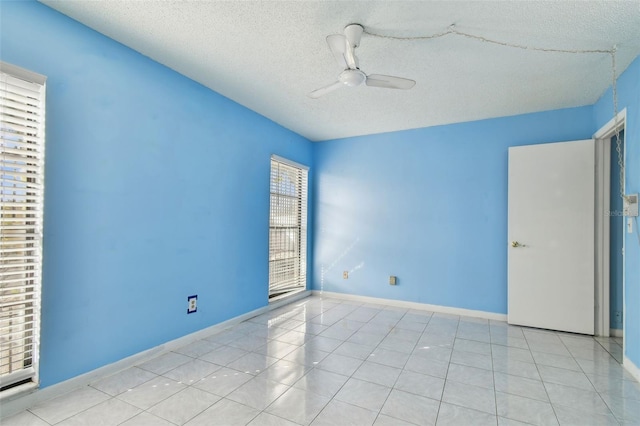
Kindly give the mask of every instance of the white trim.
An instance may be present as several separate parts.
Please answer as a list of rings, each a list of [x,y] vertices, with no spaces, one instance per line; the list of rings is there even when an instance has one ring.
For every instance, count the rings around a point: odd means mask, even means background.
[[[0,71],[5,73],[10,74],[17,78],[34,83],[42,85],[45,85],[47,78],[46,76],[42,75],[26,69],[1,61],[0,62]]]
[[[291,302],[299,299],[300,297],[299,293],[307,292],[306,288],[299,288],[301,289],[292,290],[291,292],[280,295],[269,299],[269,303],[270,305],[275,303],[282,302],[290,303]],[[307,297],[310,293],[309,294],[301,297]]]
[[[622,314],[623,330],[623,340],[622,344],[623,352],[623,357],[626,352],[627,339],[625,334],[627,329],[627,323],[626,325],[627,318],[626,311],[627,313],[626,294],[626,234],[625,236],[626,226],[623,221],[623,225],[621,230],[622,234],[622,282],[623,310]],[[626,133],[625,131],[625,136],[622,141],[623,157],[623,166],[626,166],[627,162],[627,154]],[[622,190],[623,194],[626,194],[626,173],[625,173],[622,184],[623,186]],[[635,377],[640,382],[640,375],[636,373]],[[625,118],[624,127],[626,130],[626,109],[625,110]],[[630,365],[635,365],[629,360]]]
[[[4,411],[5,404],[6,404],[5,400],[8,401],[22,397],[35,391],[38,389],[38,383],[32,381],[31,382],[16,386],[12,388],[5,390],[0,393],[0,401]],[[0,420],[3,416],[3,411],[0,411]]]
[[[279,301],[238,316],[220,323],[170,341],[166,343],[130,356],[110,364],[42,389],[36,389],[32,386],[28,389],[23,388],[11,394],[3,392],[1,403],[0,419],[7,418],[31,407],[43,401],[55,398],[76,389],[90,384],[103,377],[112,375],[149,360],[164,353],[166,353],[222,331],[249,319],[297,300],[310,296],[310,291],[298,293],[288,299]]]
[[[32,363],[36,365],[31,366],[0,377],[0,385],[4,386],[13,384],[18,383],[25,380],[31,379],[37,376],[37,363]],[[5,391],[1,391],[0,394],[0,400],[1,400]],[[30,380],[31,383],[35,382],[37,385],[37,380]]]
[[[640,381],[640,368],[633,363],[628,357],[624,356],[623,362],[623,366],[639,383]]]
[[[627,313],[626,294],[626,234],[625,236],[626,226],[623,221],[622,229],[618,232],[622,232],[622,282],[623,310],[622,315],[623,329],[623,340],[622,344],[623,352],[623,357],[626,352],[626,342],[627,318],[626,311]],[[622,141],[623,157],[623,166],[626,166],[627,162],[627,156],[626,131],[625,136]],[[623,186],[622,190],[623,194],[626,194],[626,172],[622,184]],[[626,130],[626,109],[624,109],[625,117],[624,127]],[[636,374],[635,376],[638,381],[640,381],[640,374]],[[631,365],[636,366],[630,360],[628,361]]]
[[[311,296],[312,292],[308,290],[303,289],[295,292],[296,293],[280,296],[283,298],[274,298],[269,302],[269,306],[270,310],[283,306],[304,298]]]
[[[318,290],[312,290],[313,295],[317,295],[321,296],[367,303],[380,304],[397,307],[412,309],[424,310],[434,312],[465,316],[493,320],[506,321],[508,315],[490,312],[437,305],[427,304],[407,301],[379,298],[364,296]]]
[[[595,184],[595,272],[595,336],[608,337],[610,328],[610,221],[610,216],[604,213],[610,210],[611,154],[610,156],[611,142],[610,138],[595,140],[596,179]]]
[[[275,154],[271,154],[271,159],[288,165],[294,167],[304,170],[309,170],[309,166],[304,165],[283,157],[279,156]]]
[[[596,132],[593,137],[596,139],[609,139],[615,135],[616,131],[626,128],[626,108],[624,108]],[[623,310],[622,315],[623,327],[622,331],[623,343],[623,354],[626,353],[626,340],[625,335],[627,327],[626,322],[627,317],[626,312],[627,307],[626,302],[626,269],[625,265],[626,249],[626,242],[625,229],[624,225],[619,232],[622,232],[623,256],[622,279]],[[622,141],[622,145],[624,153],[623,164],[627,165],[627,155],[626,136]],[[626,175],[622,183],[623,185],[622,192],[626,194]]]
[[[31,381],[0,392],[0,400],[9,396],[19,395],[38,387],[39,381],[40,334],[42,281],[44,192],[45,187],[46,107],[46,76],[31,71],[0,60],[0,77],[4,88],[11,87],[19,91],[26,90],[30,95],[22,94],[32,100],[27,102],[16,100],[17,105],[22,105],[15,110],[16,117],[30,121],[29,130],[29,146],[38,148],[30,159],[26,159],[26,151],[14,152],[14,159],[20,158],[13,170],[18,173],[24,172],[26,167],[35,172],[32,176],[39,186],[38,190],[29,190],[33,207],[41,212],[29,222],[30,233],[34,236],[31,259],[19,268],[29,268],[35,274],[28,286],[26,280],[16,286],[17,291],[23,289],[31,292],[32,311],[28,321],[23,313],[15,317],[25,320],[25,325],[30,322],[31,342],[32,346],[29,352],[24,345],[21,355],[26,362],[30,351],[31,365],[21,370],[4,373],[0,379],[0,386],[4,387],[16,384],[24,380],[31,379]],[[14,148],[20,145],[26,146],[23,138],[24,130],[18,130]],[[6,110],[1,107],[0,115],[7,114]],[[22,218],[22,224],[27,225],[26,220]],[[23,333],[30,327],[25,326]],[[11,199],[9,205],[16,201]],[[3,176],[3,184],[7,178]]]
[[[611,138],[616,130],[616,123],[618,129],[622,129],[624,127],[626,120],[626,107],[624,109],[618,112],[617,115],[608,122],[597,131],[594,133],[593,138],[598,139]]]
[[[623,330],[621,329],[615,329],[611,328],[610,331],[610,336],[613,337],[623,337]]]

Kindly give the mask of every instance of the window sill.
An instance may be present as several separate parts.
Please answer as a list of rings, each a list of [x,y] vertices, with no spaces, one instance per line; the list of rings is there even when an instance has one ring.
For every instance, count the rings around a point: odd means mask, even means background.
[[[269,299],[269,304],[271,304],[275,302],[281,302],[285,300],[293,297],[301,292],[307,291],[305,287],[300,287],[302,288],[297,289]]]
[[[29,382],[0,392],[0,402],[5,403],[18,399],[34,392],[38,389],[38,384],[33,382]]]

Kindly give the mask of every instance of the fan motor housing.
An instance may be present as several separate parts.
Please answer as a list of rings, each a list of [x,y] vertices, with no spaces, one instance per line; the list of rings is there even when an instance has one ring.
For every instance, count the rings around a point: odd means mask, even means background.
[[[363,72],[357,69],[347,69],[342,72],[339,76],[339,81],[347,86],[352,87],[358,86],[365,82],[367,76]]]

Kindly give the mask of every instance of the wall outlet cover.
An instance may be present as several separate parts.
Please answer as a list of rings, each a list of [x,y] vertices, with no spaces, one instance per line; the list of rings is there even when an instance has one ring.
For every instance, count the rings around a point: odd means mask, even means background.
[[[197,295],[191,295],[193,296],[188,296],[187,301],[188,299],[188,305],[187,314],[189,314],[197,312]]]

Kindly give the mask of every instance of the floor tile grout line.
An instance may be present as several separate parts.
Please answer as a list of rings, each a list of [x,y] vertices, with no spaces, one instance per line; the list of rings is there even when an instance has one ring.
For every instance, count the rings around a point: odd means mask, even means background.
[[[495,372],[494,359],[493,354],[494,348],[492,344],[490,344],[490,356],[492,371],[493,384],[495,385],[493,386],[494,392],[494,402],[496,417],[496,424],[498,424],[499,411],[498,410],[498,402],[497,389],[495,377]],[[529,345],[526,340],[525,338],[525,344]],[[491,332],[490,334],[490,341],[491,339]],[[508,335],[507,333],[507,337],[508,339]]]
[[[409,311],[407,309],[400,319],[397,320],[399,321],[395,321],[394,326],[389,329],[389,330],[376,346],[374,348],[372,352],[373,353],[380,345],[385,338],[389,336],[398,323],[406,316]],[[380,409],[379,409],[375,419],[374,424],[377,419],[382,413],[382,409],[386,403],[394,388],[401,373],[400,373],[394,382],[394,384],[388,389],[390,389],[389,393],[382,404]],[[384,309],[382,309],[376,315],[369,319],[368,323],[380,313],[384,311]],[[408,358],[407,356],[407,362],[406,360],[402,368],[398,368],[402,371],[400,372],[404,371],[404,367],[408,361],[409,356]],[[415,351],[415,348],[420,339],[419,337],[413,347]],[[361,361],[360,367],[368,360],[366,359]],[[354,378],[353,375],[358,370],[356,369],[353,374],[349,377],[349,379]],[[333,400],[340,390],[334,394]],[[430,321],[432,317],[432,313],[429,317],[429,321]],[[428,321],[425,325],[425,329],[428,324],[429,322]],[[421,333],[421,337],[423,335],[424,331]],[[347,384],[348,380],[344,383]],[[345,385],[343,383],[343,385],[340,389]],[[386,365],[384,364],[379,364],[382,365]],[[394,368],[396,367],[391,367]],[[374,382],[369,382],[372,383]],[[389,386],[384,386],[387,387]]]
[[[156,417],[159,417],[148,410],[150,410],[168,399],[188,389],[193,386],[188,384],[186,388],[168,397],[148,408],[142,411],[147,413]],[[207,407],[201,410],[186,421],[182,424],[185,424],[192,420],[196,417],[216,404],[224,398],[221,398]],[[205,392],[214,396],[219,397],[219,395],[214,394],[205,390],[193,387],[195,389]],[[160,417],[161,418],[175,425],[175,423],[168,419]]]
[[[414,345],[414,350],[416,345]],[[405,362],[405,365],[406,365],[406,362]],[[387,335],[390,334],[388,333]],[[493,362],[493,359],[492,362]],[[396,382],[397,382],[397,379]],[[345,341],[347,341],[345,340]],[[336,350],[334,349],[334,350]],[[416,344],[417,344],[417,343]],[[450,362],[449,362],[450,363]]]
[[[77,412],[70,416],[62,419],[54,423],[53,424],[58,424],[68,420],[110,400],[117,399],[117,398],[106,393],[98,389],[93,388],[89,384],[71,391],[66,394],[67,395],[71,393],[88,387],[105,395],[107,395],[108,398],[82,410]],[[142,409],[124,401],[118,400],[121,402],[125,403],[134,407],[142,411]],[[32,411],[30,412],[35,415],[40,418],[42,418]],[[53,423],[50,423],[44,419],[42,420],[51,425]]]
[[[560,337],[564,334],[556,333],[560,338],[560,340],[563,345],[567,350],[574,361],[581,368],[581,372],[587,379],[591,385],[593,389],[593,393],[597,395],[607,407],[610,413],[616,421],[620,422],[619,421],[611,409],[595,386],[593,382],[587,373],[577,361],[571,350],[564,340]],[[609,351],[608,352],[594,336],[592,341],[596,341],[600,347],[602,347],[608,354],[611,358],[615,359]],[[578,388],[573,386],[567,385],[561,385],[564,386],[570,387],[581,390],[585,390],[586,389]],[[547,387],[545,382],[543,380],[543,385],[545,385],[545,391]],[[552,402],[552,408],[556,411],[554,404]]]
[[[451,352],[449,356],[449,361],[447,367],[447,371],[445,374],[442,392],[440,398],[436,415],[436,425],[440,415],[440,411],[442,406],[444,395],[445,390],[447,385],[447,379],[451,362],[451,359],[453,355],[453,351],[455,346],[456,337],[460,326],[460,318],[458,315],[458,320],[456,325],[456,329],[454,335],[453,344],[452,342]],[[496,418],[496,424],[497,422],[497,416]]]
[[[531,346],[527,337],[526,333],[523,332],[524,336],[528,346],[530,350],[531,355],[534,360],[534,364],[537,372],[546,394],[553,413],[555,417],[557,423],[560,424],[560,420],[559,419],[555,408],[550,396],[546,385],[542,375],[540,372],[539,365],[535,362],[535,358],[533,358],[533,354],[531,350]],[[566,346],[560,337],[553,333],[567,350]],[[571,353],[570,351],[567,352]]]
[[[361,360],[360,364],[348,378],[333,395],[330,400],[323,408],[314,418],[315,419],[311,421],[311,424],[334,399],[336,395],[340,392],[349,381],[349,380],[353,378],[355,379],[353,376],[362,365],[365,361],[366,360]],[[376,416],[376,419],[374,419],[374,424],[388,398],[388,394],[387,397],[381,406]],[[388,336],[391,331],[390,329],[385,335],[385,337]],[[373,351],[378,347],[380,343],[377,344]],[[334,351],[338,348],[336,347],[331,353],[336,352]],[[368,322],[366,323],[370,323],[371,319],[373,319],[373,316]],[[356,333],[354,331],[354,333],[352,335]],[[381,341],[385,339],[383,337],[383,339]],[[389,395],[391,392],[390,390]]]
[[[526,337],[526,333],[523,332],[523,335],[527,344],[529,352],[531,356],[534,360],[533,364],[535,365],[537,373],[540,378],[540,382],[545,390],[545,394],[547,395],[547,402],[551,407],[557,422],[560,424],[555,408],[549,396],[545,385],[545,381],[543,380],[539,370],[539,365],[535,362],[535,358],[533,358],[533,352],[530,347],[528,339]],[[541,402],[541,401],[531,398],[520,395],[515,395],[522,398],[534,401]],[[496,407],[497,405],[497,393],[496,395]],[[494,374],[494,381],[495,379],[495,372]],[[510,373],[504,373],[508,375]],[[493,356],[492,361],[493,363]]]
[[[286,385],[290,388],[279,396],[266,407],[260,412],[265,412],[266,409],[277,401],[285,393],[290,389],[292,389],[294,384],[296,383],[305,376],[312,370],[316,368],[315,366],[313,367],[311,367],[311,369],[295,382],[293,384],[289,385]],[[333,397],[331,397],[331,398],[316,415],[314,418],[310,423],[312,423],[322,412],[326,407],[333,399]],[[304,344],[299,346],[300,347],[304,346],[304,345],[309,342],[305,342]],[[336,347],[333,351],[329,352],[330,354],[338,348]],[[343,384],[340,389],[345,385]],[[335,393],[339,392],[339,390]],[[344,318],[344,317],[345,316],[341,317]],[[254,419],[250,420],[253,421],[253,420]],[[336,322],[338,322],[337,320]],[[345,382],[346,384],[346,381]],[[334,395],[335,397],[335,394]]]
[[[220,399],[199,412],[187,421],[191,421],[191,420],[221,401],[226,399],[246,406],[252,409],[256,409],[253,407],[251,407],[241,403],[229,399],[225,396],[221,396],[216,394],[214,394],[205,390],[193,387],[195,388],[193,389],[197,389],[204,392],[209,393],[217,397],[220,397]],[[192,387],[192,385],[186,385],[186,388],[180,391],[175,394],[171,395],[164,399],[158,402],[151,407],[143,411],[152,415],[154,414],[147,411],[160,404],[175,395],[181,392],[186,390],[188,387]],[[227,394],[227,396],[242,386],[244,384],[240,384],[239,386]],[[245,350],[247,349],[237,348],[249,353],[253,353],[252,350]],[[262,412],[265,410],[259,410],[259,413],[251,419],[252,422],[255,417],[256,417]],[[229,368],[233,370],[235,369],[225,366],[221,366],[221,368]],[[253,380],[257,375],[253,376],[252,374],[252,378],[249,380]],[[223,345],[222,344],[223,348],[225,346],[232,347],[234,346]],[[167,419],[163,419],[172,423],[174,423]],[[234,370],[239,372],[240,373],[244,373],[241,371],[236,370]],[[227,330],[230,330],[234,327],[231,327]],[[232,342],[238,339],[233,339],[231,342]],[[220,365],[218,364],[212,363],[212,364],[216,365]],[[290,388],[292,386],[288,385],[286,385]],[[241,331],[239,332],[246,335],[248,334],[242,333]],[[180,366],[175,367],[179,369]],[[213,350],[216,350],[220,348],[217,348]],[[207,362],[209,361],[204,361]]]
[[[623,424],[614,413],[612,409],[612,408],[602,396],[601,393],[595,385],[594,381],[589,376],[579,363],[578,363],[583,373],[594,389],[594,390],[598,396],[602,401],[608,409],[611,415],[619,424]],[[601,346],[602,346],[598,340],[594,338],[595,341]],[[614,357],[607,351],[608,352],[612,359]],[[606,348],[602,348],[605,349],[606,351]],[[574,359],[575,361],[575,356]]]
[[[396,378],[393,385],[392,385],[388,394],[385,400],[382,404],[380,409],[374,420],[374,424],[382,413],[382,410],[384,407],[394,389],[396,384],[404,369],[411,355],[409,355],[403,365],[400,369],[400,373]],[[425,330],[434,315],[432,313],[429,317],[429,321],[425,325]],[[397,324],[400,320],[406,316],[409,311],[407,310],[403,315],[396,323]],[[419,337],[413,347],[412,354],[415,349],[420,339]],[[395,327],[394,325],[386,336],[388,336]],[[377,348],[381,343],[384,339],[375,347]],[[424,335],[424,329],[423,331],[420,336]],[[389,416],[393,418],[395,417]]]
[[[33,415],[47,424],[51,426],[52,424],[50,423],[46,420],[30,410],[31,409],[28,409],[24,411],[27,412],[28,412]],[[60,420],[63,421],[65,420]]]

